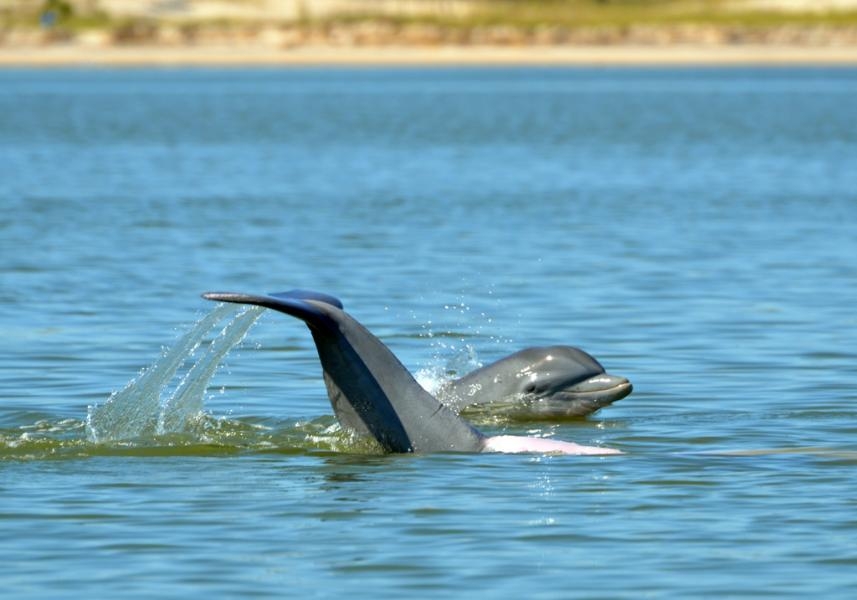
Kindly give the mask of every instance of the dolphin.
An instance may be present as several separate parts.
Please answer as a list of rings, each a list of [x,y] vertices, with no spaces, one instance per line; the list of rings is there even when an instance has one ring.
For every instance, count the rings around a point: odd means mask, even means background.
[[[618,450],[608,448],[585,446],[558,440],[517,436],[486,436],[421,387],[411,374],[383,343],[343,309],[342,303],[334,297],[317,292],[302,290],[292,290],[287,292],[259,295],[228,292],[207,292],[202,297],[215,301],[258,305],[284,313],[302,320],[309,328],[317,349],[330,402],[340,423],[359,434],[372,436],[384,450],[391,453],[476,452],[591,454],[619,454]]]
[[[632,385],[626,378],[609,374],[595,358],[582,350],[569,346],[548,346],[527,348],[474,371],[441,387],[437,392],[440,401],[458,411],[500,406],[505,402],[513,414],[542,418],[578,417],[588,415],[625,397],[632,392]]]

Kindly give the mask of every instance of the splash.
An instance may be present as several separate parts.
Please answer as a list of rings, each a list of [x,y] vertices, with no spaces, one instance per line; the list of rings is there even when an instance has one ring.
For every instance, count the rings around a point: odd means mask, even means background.
[[[219,364],[232,348],[240,342],[265,309],[258,307],[250,307],[233,319],[211,343],[207,351],[188,372],[173,394],[164,404],[159,416],[157,434],[162,435],[166,433],[183,431],[189,420],[202,412],[206,389]]]
[[[429,320],[421,324],[421,337],[430,339],[433,356],[427,364],[415,372],[415,377],[422,387],[433,394],[452,380],[484,366],[474,344],[478,340],[481,345],[504,349],[514,341],[510,338],[486,334],[485,330],[493,327],[494,319],[484,310],[476,309],[459,298],[459,302],[443,304],[442,308],[447,313],[442,321],[452,324],[447,328],[438,331],[435,323]],[[417,314],[411,314],[412,319],[417,319]],[[493,293],[488,289],[489,296]]]
[[[434,395],[442,386],[456,378],[482,366],[475,349],[471,344],[465,343],[461,346],[441,342],[433,345],[434,355],[429,364],[417,370],[414,375],[420,385]]]
[[[120,391],[113,394],[103,405],[89,407],[86,423],[86,435],[89,442],[99,443],[132,439],[181,432],[190,418],[201,413],[206,388],[220,361],[233,347],[239,343],[264,310],[258,307],[241,308],[236,316],[236,308],[229,305],[220,305],[198,323],[152,365],[131,381]],[[217,325],[230,316],[232,317],[210,344],[206,352],[194,363],[187,367],[203,341]],[[187,369],[172,393],[170,391],[179,372],[183,367]]]
[[[11,427],[0,427],[0,460],[72,459],[95,456],[204,456],[250,452],[274,452],[279,454],[340,453],[375,455],[383,452],[371,438],[359,438],[349,431],[343,430],[332,414],[310,419],[272,419],[268,417],[218,418],[206,413],[204,405],[208,384],[225,356],[240,343],[265,309],[222,304],[200,320],[153,363],[101,405],[88,407],[86,419],[58,419],[42,413],[24,413],[15,418],[21,423]]]

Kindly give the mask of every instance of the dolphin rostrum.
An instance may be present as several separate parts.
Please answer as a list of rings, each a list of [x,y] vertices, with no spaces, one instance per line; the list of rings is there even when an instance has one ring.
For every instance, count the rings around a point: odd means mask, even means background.
[[[313,291],[294,290],[287,292],[264,295],[255,295],[227,292],[210,292],[202,295],[209,300],[256,305],[282,312],[304,321],[311,331],[321,362],[329,399],[340,424],[360,434],[372,436],[385,451],[395,453],[418,452],[548,452],[568,454],[618,454],[616,449],[584,446],[557,440],[516,436],[486,436],[422,388],[396,357],[382,342],[342,309],[342,302],[331,296]]]

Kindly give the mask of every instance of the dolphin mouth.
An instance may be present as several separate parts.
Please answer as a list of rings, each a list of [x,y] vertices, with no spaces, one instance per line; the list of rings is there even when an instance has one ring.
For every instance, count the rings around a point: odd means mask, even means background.
[[[542,418],[583,417],[609,405],[627,396],[634,390],[630,381],[624,377],[601,373],[570,386],[557,391],[549,396],[536,400],[530,405],[532,411]]]
[[[556,398],[568,397],[568,399],[580,401],[585,400],[602,407],[622,399],[633,391],[634,387],[627,378],[607,373],[600,373],[555,393]]]
[[[562,390],[559,394],[568,394],[578,397],[585,397],[589,396],[602,398],[610,403],[623,398],[632,392],[632,386],[630,382],[627,378],[606,373],[601,373]]]

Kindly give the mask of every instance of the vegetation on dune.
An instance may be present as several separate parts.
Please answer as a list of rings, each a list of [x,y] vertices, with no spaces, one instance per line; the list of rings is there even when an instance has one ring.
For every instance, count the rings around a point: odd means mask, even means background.
[[[187,39],[202,31],[241,31],[250,34],[264,27],[278,27],[301,31],[327,32],[336,27],[353,27],[367,24],[393,32],[394,36],[404,28],[430,27],[441,41],[474,42],[473,31],[489,28],[496,31],[502,29],[525,36],[549,29],[570,32],[587,30],[622,31],[634,27],[648,27],[669,30],[685,27],[733,28],[748,31],[787,27],[798,28],[857,28],[857,10],[802,12],[763,10],[737,10],[733,0],[471,0],[468,11],[445,10],[445,4],[427,1],[425,5],[437,7],[419,15],[390,12],[347,11],[319,17],[303,16],[295,21],[266,21],[218,19],[194,20],[178,18],[166,19],[153,15],[134,17],[116,17],[103,11],[96,0],[34,0],[0,7],[0,33],[16,28],[38,30],[56,35],[73,36],[86,31],[103,31],[114,41],[143,41],[155,38],[160,27],[171,27]],[[230,0],[242,4],[248,0]],[[562,41],[562,34],[555,39]]]
[[[736,4],[719,0],[547,0],[536,2],[505,0],[479,2],[473,16],[474,20],[530,26],[548,23],[567,26],[627,26],[635,24],[666,25],[689,24],[710,24],[772,26],[787,24],[857,24],[857,11],[796,12],[782,11],[736,10]]]
[[[857,10],[843,11],[807,11],[739,10],[731,9],[721,0],[542,0],[535,2],[524,0],[476,0],[470,13],[461,16],[450,14],[422,15],[395,15],[360,12],[346,12],[313,22],[356,22],[373,20],[402,25],[422,23],[448,27],[467,28],[487,26],[509,26],[526,29],[549,25],[571,28],[584,27],[626,27],[634,25],[668,26],[701,25],[768,27],[791,25],[818,26],[857,26]]]

